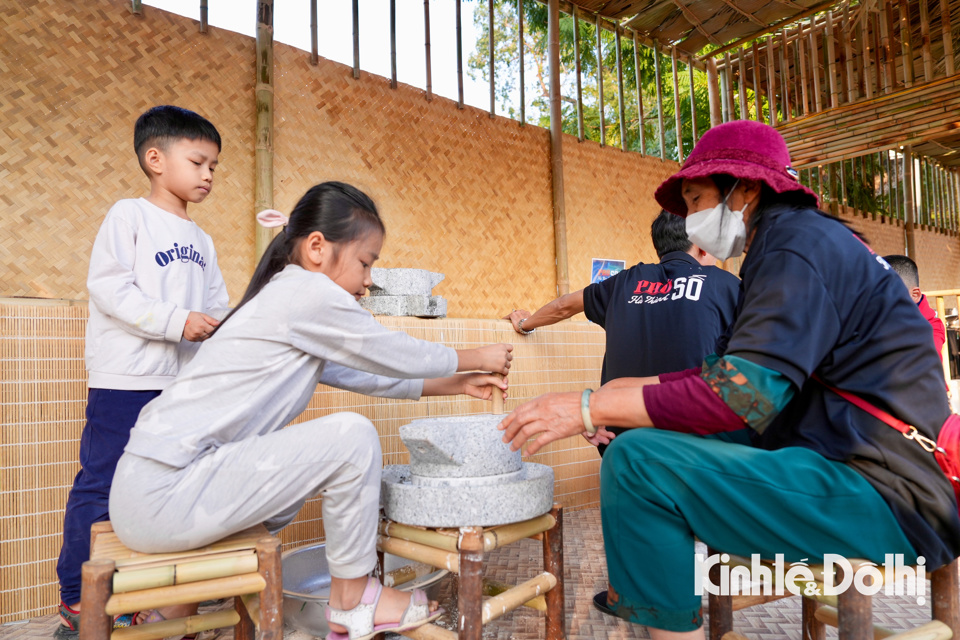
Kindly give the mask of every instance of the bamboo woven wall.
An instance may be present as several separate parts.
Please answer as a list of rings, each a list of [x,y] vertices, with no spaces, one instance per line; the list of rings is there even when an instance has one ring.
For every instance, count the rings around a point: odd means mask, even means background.
[[[924,229],[918,225],[915,230],[916,260],[920,276],[921,288],[925,290],[942,290],[956,288],[960,275],[960,248],[956,237],[936,230]],[[880,255],[905,254],[905,233],[904,226],[884,216],[878,216],[876,220],[871,216],[866,217],[845,208],[840,217],[866,236],[872,248]]]
[[[288,212],[309,186],[327,179],[341,179],[364,189],[377,203],[387,227],[387,237],[378,267],[418,267],[447,274],[433,292],[447,298],[450,317],[499,317],[510,311],[505,300],[509,296],[544,303],[555,296],[555,278],[548,135],[542,128],[528,126],[469,107],[458,110],[455,102],[438,96],[428,103],[422,90],[403,85],[391,90],[387,79],[367,73],[353,80],[351,67],[321,59],[319,66],[310,66],[307,54],[288,46],[276,45],[275,63],[281,71],[276,78],[275,205]]]
[[[570,290],[577,290],[590,284],[592,258],[623,259],[628,267],[639,262],[659,262],[650,238],[650,226],[661,209],[652,196],[660,183],[679,169],[677,163],[635,153],[627,153],[589,141],[580,143],[575,136],[565,135],[563,141],[564,185],[567,223]]]
[[[138,165],[133,150],[133,126],[137,116],[152,105],[172,103],[193,109],[211,119],[222,133],[223,149],[213,192],[203,204],[190,208],[190,213],[214,239],[225,278],[235,301],[252,273],[254,145],[253,73],[255,54],[253,39],[216,28],[201,36],[191,20],[146,7],[146,18],[132,15],[122,0],[64,3],[51,0],[5,2],[0,10],[0,61],[0,167],[2,215],[0,219],[0,253],[9,256],[0,275],[0,296],[81,299],[87,296],[85,281],[93,239],[108,208],[119,199],[148,195],[150,185]]]
[[[53,613],[58,600],[55,567],[61,544],[63,508],[78,465],[78,449],[86,402],[86,375],[83,359],[83,339],[87,306],[0,304],[0,485],[0,623]],[[504,321],[480,320],[422,320],[411,318],[381,318],[384,325],[404,330],[419,338],[463,348],[507,340],[515,345],[507,410],[541,393],[581,389],[598,384],[605,335],[596,325],[569,321],[522,338]],[[342,410],[355,411],[373,419],[381,435],[385,464],[407,463],[407,454],[397,434],[399,426],[419,417],[489,412],[489,405],[472,399],[432,398],[418,402],[375,399],[320,386],[300,421]],[[554,467],[556,499],[571,509],[598,505],[599,459],[594,448],[578,437],[554,443],[530,459]],[[323,540],[320,499],[309,501],[296,521],[280,534],[286,548]]]

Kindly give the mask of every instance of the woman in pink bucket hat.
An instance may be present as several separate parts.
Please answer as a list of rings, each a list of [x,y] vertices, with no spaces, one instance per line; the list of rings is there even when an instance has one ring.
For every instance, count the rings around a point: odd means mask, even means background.
[[[817,196],[797,181],[784,140],[775,129],[758,122],[738,121],[715,126],[702,137],[680,171],[660,185],[655,196],[663,208],[686,218],[691,241],[721,259],[745,253],[740,297],[734,322],[701,367],[651,378],[614,380],[596,391],[547,394],[522,405],[501,422],[505,441],[532,454],[554,440],[582,433],[589,438],[604,426],[634,427],[611,442],[601,466],[601,510],[610,586],[608,604],[618,616],[649,627],[654,640],[703,638],[701,596],[707,571],[698,572],[694,549],[695,537],[726,553],[806,563],[822,562],[826,553],[884,563],[886,554],[897,554],[908,565],[923,557],[928,572],[960,555],[960,521],[954,493],[932,454],[835,392],[835,387],[854,394],[913,426],[934,441],[949,412],[941,371],[928,326],[896,275],[862,240],[839,221],[817,210]]]

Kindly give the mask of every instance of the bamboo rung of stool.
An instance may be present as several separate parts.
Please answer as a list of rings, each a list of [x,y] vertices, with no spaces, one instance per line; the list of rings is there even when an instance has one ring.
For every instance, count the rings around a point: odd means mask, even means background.
[[[460,564],[458,555],[441,549],[434,548],[424,544],[396,538],[378,536],[378,547],[385,553],[389,553],[407,559],[420,562],[456,573],[460,572]]]
[[[513,588],[513,586],[499,581],[483,578],[483,595],[488,597],[497,596]],[[546,601],[544,595],[539,595],[523,603],[522,605],[542,612],[546,612]]]
[[[254,640],[255,628],[260,627],[260,640],[282,640],[282,588],[280,542],[261,525],[237,533],[203,548],[174,553],[148,554],[129,549],[119,541],[108,522],[95,524],[91,531],[91,558],[82,567],[80,640],[151,640],[233,626],[235,640]],[[233,597],[235,609],[166,620],[112,631],[113,615],[197,603],[205,600]]]
[[[240,615],[234,610],[226,610],[180,618],[176,618],[153,623],[137,625],[116,630],[111,635],[111,640],[155,640],[171,636],[192,634],[224,627],[235,626],[240,620]]]
[[[482,623],[486,624],[510,612],[536,597],[553,589],[557,583],[557,577],[545,571],[538,576],[512,588],[483,602],[482,611]]]
[[[429,624],[401,634],[416,640],[480,640],[484,625],[524,605],[545,612],[545,636],[547,640],[560,640],[565,637],[565,623],[563,593],[562,508],[555,504],[551,512],[523,522],[488,528],[476,527],[463,527],[458,530],[425,528],[384,521],[379,526],[378,549],[382,554],[388,553],[459,574],[458,603],[459,615],[457,634]],[[542,543],[544,572],[527,581],[515,586],[484,580],[482,574],[484,553],[533,536]],[[493,596],[484,602],[483,595]]]
[[[410,638],[413,640],[457,640],[458,637],[456,633],[442,628],[433,624],[426,624],[411,630],[404,631],[398,635]]]
[[[256,572],[258,564],[256,554],[251,551],[241,556],[234,556],[137,569],[117,572],[113,579],[113,593],[118,593],[183,584]]]
[[[263,590],[267,583],[259,573],[242,575],[196,582],[187,584],[156,588],[114,595],[108,600],[105,610],[107,614],[114,615],[169,606],[194,603],[209,599],[217,599],[240,595],[252,594]]]

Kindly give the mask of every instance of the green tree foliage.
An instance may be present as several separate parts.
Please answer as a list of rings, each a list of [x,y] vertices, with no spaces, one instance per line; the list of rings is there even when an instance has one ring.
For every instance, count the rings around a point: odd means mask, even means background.
[[[518,0],[474,0],[473,18],[479,32],[475,51],[468,60],[469,72],[472,77],[489,81],[489,1],[494,3],[494,49],[495,93],[498,111],[519,119]],[[526,122],[549,128],[549,68],[547,52],[547,7],[536,0],[523,0]],[[590,15],[579,21],[581,78],[583,105],[584,138],[599,142],[601,138],[598,82],[597,29]],[[615,35],[609,31],[600,29],[602,79],[604,99],[604,129],[606,145],[621,146]],[[560,14],[560,51],[563,128],[566,133],[578,135],[576,79],[576,62],[574,52],[574,22],[571,15]],[[660,152],[654,59],[653,50],[640,45],[636,57],[640,66],[643,101],[645,153],[658,156]],[[623,36],[621,40],[627,149],[640,152],[640,142],[634,47],[632,39]],[[676,132],[671,60],[669,55],[660,55],[665,146],[666,158],[677,160]],[[684,156],[688,155],[693,146],[690,98],[690,78],[686,65],[678,63],[678,85]],[[694,97],[698,134],[709,128],[709,108],[705,73],[694,71]]]

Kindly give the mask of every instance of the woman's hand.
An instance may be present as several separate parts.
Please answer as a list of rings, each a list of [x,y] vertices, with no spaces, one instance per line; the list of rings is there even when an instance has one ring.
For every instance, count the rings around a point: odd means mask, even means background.
[[[604,426],[600,426],[595,434],[589,434],[584,432],[583,436],[588,442],[594,446],[602,444],[607,445],[617,436],[614,432],[610,431]]]
[[[545,394],[521,405],[511,413],[497,427],[504,431],[503,442],[510,442],[512,451],[517,451],[527,442],[526,454],[531,455],[553,441],[585,432],[580,406],[581,394],[577,392]]]
[[[510,321],[514,329],[518,333],[523,334],[524,332],[519,325],[520,320],[530,317],[532,314],[528,311],[520,309],[516,309],[502,318]]]

